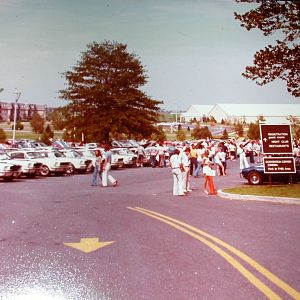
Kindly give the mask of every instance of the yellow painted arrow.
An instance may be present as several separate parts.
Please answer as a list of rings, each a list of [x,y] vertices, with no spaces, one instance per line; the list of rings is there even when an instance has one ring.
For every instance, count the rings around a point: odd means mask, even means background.
[[[79,243],[64,243],[64,245],[75,248],[76,249],[85,252],[85,253],[89,253],[114,243],[114,241],[103,242],[99,242],[99,238],[81,238]]]

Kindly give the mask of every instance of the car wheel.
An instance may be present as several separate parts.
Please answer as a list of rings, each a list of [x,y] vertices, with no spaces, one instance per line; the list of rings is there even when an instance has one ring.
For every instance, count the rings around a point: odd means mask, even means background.
[[[44,164],[41,168],[40,173],[41,176],[45,176],[45,177],[50,175],[50,171],[48,167],[45,165]]]
[[[257,185],[262,184],[263,180],[262,176],[259,172],[255,171],[248,173],[247,179],[249,183],[249,184],[253,185]]]
[[[71,164],[68,168],[66,172],[66,173],[70,175],[70,174],[74,174],[75,173],[75,169],[74,165]]]

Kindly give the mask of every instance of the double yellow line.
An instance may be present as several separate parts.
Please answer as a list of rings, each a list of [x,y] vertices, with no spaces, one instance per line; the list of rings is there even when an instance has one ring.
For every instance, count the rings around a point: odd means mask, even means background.
[[[254,260],[252,259],[244,253],[215,237],[203,231],[180,221],[159,213],[141,208],[137,207],[134,208],[130,207],[126,207],[129,209],[138,212],[165,223],[179,230],[200,241],[209,247],[221,256],[236,269],[269,299],[281,299],[281,297],[273,291],[231,255],[218,246],[221,246],[229,251],[258,271],[270,281],[289,295],[294,299],[300,299],[300,293]]]

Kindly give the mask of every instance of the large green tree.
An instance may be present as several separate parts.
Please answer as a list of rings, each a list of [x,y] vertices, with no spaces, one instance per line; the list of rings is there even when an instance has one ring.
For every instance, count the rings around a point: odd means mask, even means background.
[[[154,126],[157,119],[160,101],[154,100],[147,96],[140,88],[147,83],[147,78],[145,74],[145,70],[136,54],[127,52],[127,45],[116,42],[105,41],[101,43],[94,42],[87,45],[87,50],[83,52],[81,58],[71,70],[64,73],[64,76],[67,82],[67,87],[60,91],[60,97],[69,101],[67,108],[68,113],[71,118],[66,126],[69,130],[73,129],[84,134],[86,141],[97,140],[108,140],[116,134],[124,134],[130,137],[140,136],[144,137],[148,137],[157,130]]]
[[[275,34],[282,39],[277,40],[275,45],[269,45],[262,50],[257,51],[254,56],[254,66],[247,66],[243,76],[254,81],[259,85],[264,85],[278,78],[286,82],[288,92],[296,97],[300,97],[300,48],[299,44],[300,30],[300,0],[236,0],[236,2],[253,3],[258,4],[255,8],[244,14],[235,13],[235,18],[241,21],[241,26],[246,28],[248,31],[256,28],[262,31],[265,36]]]
[[[32,117],[31,121],[30,122],[31,128],[32,126],[32,131],[35,133],[41,134],[42,133],[44,129],[44,125],[45,121],[44,120],[38,112],[35,112]]]

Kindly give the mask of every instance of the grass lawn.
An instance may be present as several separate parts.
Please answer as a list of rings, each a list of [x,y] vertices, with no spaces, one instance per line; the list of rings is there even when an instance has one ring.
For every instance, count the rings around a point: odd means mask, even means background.
[[[224,192],[229,193],[244,195],[270,196],[274,197],[293,198],[299,198],[300,200],[300,184],[298,183],[298,184],[289,185],[291,184],[280,185],[275,185],[275,184],[271,186],[267,185],[253,186],[247,186],[232,188],[227,188],[223,189]]]
[[[22,130],[16,130],[15,132],[16,136],[16,140],[24,139],[37,140],[43,135],[39,134],[36,134],[32,132],[32,129],[29,122],[22,122],[23,126],[24,124],[24,129]],[[1,128],[5,131],[7,139],[12,139],[13,135],[13,132],[12,127],[13,123],[1,122],[0,123],[0,128]],[[58,138],[58,139],[62,138],[63,132],[61,131],[54,131],[54,138]]]

